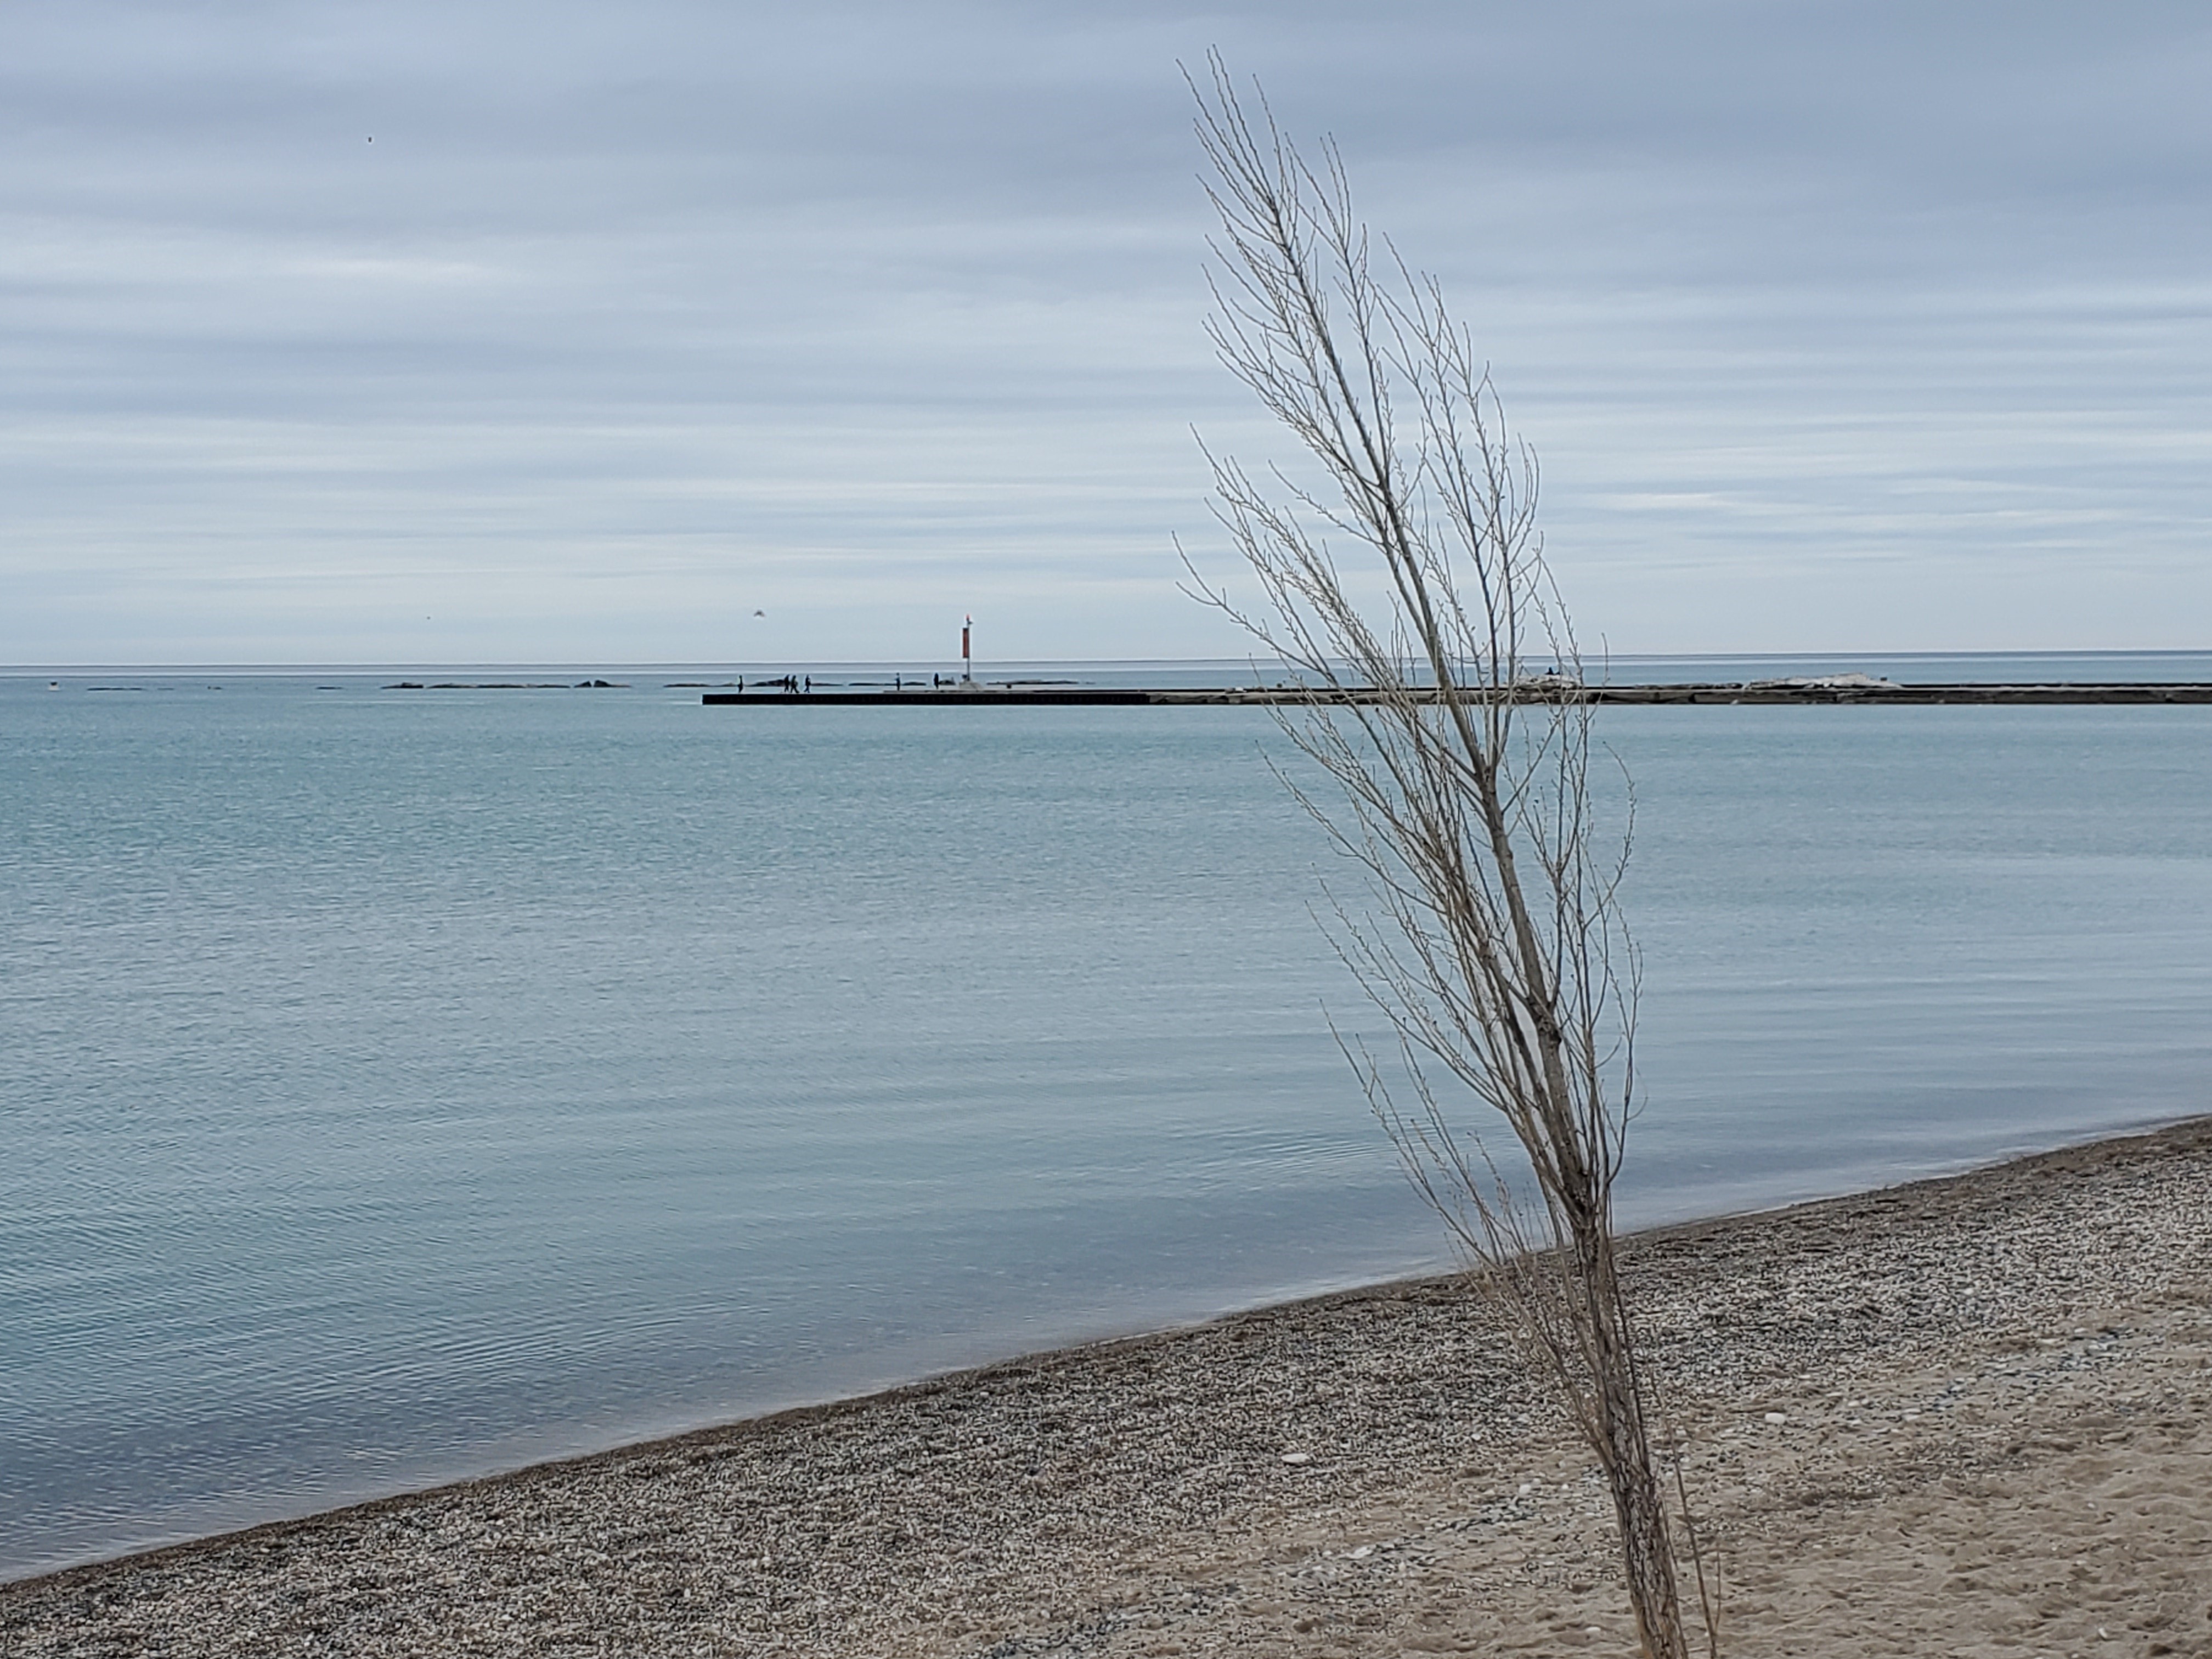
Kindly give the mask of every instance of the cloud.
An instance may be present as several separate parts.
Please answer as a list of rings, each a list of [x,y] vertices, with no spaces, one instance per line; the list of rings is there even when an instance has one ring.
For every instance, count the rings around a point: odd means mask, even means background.
[[[2208,140],[2197,111],[2212,33],[2192,8],[1685,3],[1235,7],[766,6],[138,6],[41,0],[0,15],[0,660],[714,659],[758,648],[736,623],[766,607],[790,656],[926,656],[957,612],[985,613],[1012,655],[1114,656],[1238,649],[1176,591],[1173,534],[1212,552],[1192,428],[1249,459],[1279,450],[1204,346],[1203,208],[1177,63],[1218,43],[1297,134],[1334,133],[1376,226],[1445,282],[1546,465],[1548,538],[1584,623],[1626,650],[2202,645],[2212,630]]]

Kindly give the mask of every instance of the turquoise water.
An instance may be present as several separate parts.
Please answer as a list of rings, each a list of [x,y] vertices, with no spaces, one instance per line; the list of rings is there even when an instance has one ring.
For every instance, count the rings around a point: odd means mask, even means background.
[[[1268,716],[1242,708],[708,710],[657,672],[610,691],[386,692],[381,677],[140,673],[0,681],[0,1571],[9,1574],[910,1376],[964,1362],[1440,1264],[1448,1258],[1362,1106],[1321,1016],[1373,1025],[1308,914],[1329,857],[1267,770]],[[1623,1208],[1639,1221],[1782,1202],[2205,1109],[2212,1058],[2212,708],[1609,709],[1600,728],[1635,774],[1642,807],[1630,914],[1647,953],[1641,1119]],[[2170,657],[1903,666],[1895,659],[1616,665],[1615,678],[1722,678],[1862,668],[1904,678],[2212,678],[2212,659]]]

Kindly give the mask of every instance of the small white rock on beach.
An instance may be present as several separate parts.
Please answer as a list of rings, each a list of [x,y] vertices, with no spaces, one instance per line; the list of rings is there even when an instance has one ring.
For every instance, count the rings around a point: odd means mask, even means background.
[[[1631,1653],[1602,1486],[1461,1281],[1383,1285],[1161,1335],[1036,1357],[883,1395],[337,1512],[0,1588],[0,1652],[11,1659],[138,1655],[1107,1656]],[[1628,1255],[1650,1352],[1721,1580],[1724,1651],[1771,1656],[2212,1655],[2212,1119],[1952,1178],[1639,1237]]]

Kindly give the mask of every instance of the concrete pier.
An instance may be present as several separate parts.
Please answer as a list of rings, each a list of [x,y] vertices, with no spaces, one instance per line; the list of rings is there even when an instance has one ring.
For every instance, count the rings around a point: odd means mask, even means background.
[[[1571,702],[1599,705],[1731,705],[1787,706],[1839,705],[2129,705],[2212,703],[2212,684],[2153,683],[1852,684],[1782,682],[1565,687],[1547,684],[1515,688],[1515,701],[1532,704]],[[1158,689],[962,686],[930,690],[708,692],[702,696],[703,705],[791,707],[802,705],[995,707],[1152,705],[1294,705],[1309,701],[1310,694],[1297,688]],[[1340,705],[1376,702],[1380,694],[1355,688],[1313,699]]]

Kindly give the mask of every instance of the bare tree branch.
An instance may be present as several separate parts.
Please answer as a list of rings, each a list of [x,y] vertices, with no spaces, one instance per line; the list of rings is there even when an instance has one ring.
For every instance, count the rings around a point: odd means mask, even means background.
[[[1612,1196],[1632,1113],[1638,960],[1618,907],[1631,831],[1597,842],[1589,704],[1571,695],[1531,696],[1525,663],[1534,649],[1578,682],[1582,659],[1536,529],[1537,459],[1510,430],[1485,365],[1432,281],[1370,246],[1333,143],[1311,166],[1282,135],[1256,87],[1247,100],[1212,54],[1207,86],[1191,83],[1217,218],[1209,333],[1221,361],[1296,441],[1314,483],[1271,467],[1261,478],[1210,449],[1216,517],[1260,588],[1260,604],[1243,607],[1187,562],[1193,596],[1220,610],[1291,668],[1305,695],[1282,716],[1285,731],[1327,781],[1321,793],[1285,776],[1294,798],[1367,878],[1364,905],[1329,904],[1334,945],[1390,1027],[1410,1101],[1396,1099],[1386,1068],[1357,1041],[1337,1038],[1413,1182],[1500,1297],[1605,1474],[1616,1506],[1625,1577],[1644,1651],[1653,1659],[1687,1659],[1674,1532],[1613,1244]],[[1470,1098],[1508,1128],[1526,1177],[1502,1170],[1459,1107]],[[1349,595],[1333,543],[1383,578],[1384,603],[1369,611]],[[1687,1534],[1711,1647],[1716,1632],[1694,1533]]]

